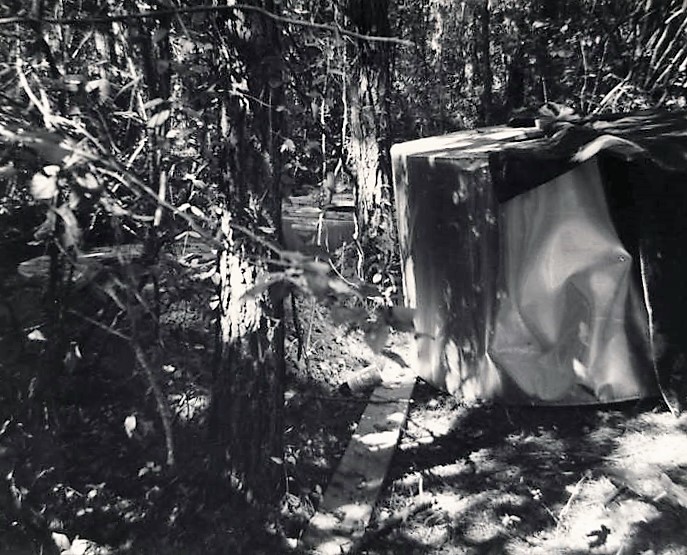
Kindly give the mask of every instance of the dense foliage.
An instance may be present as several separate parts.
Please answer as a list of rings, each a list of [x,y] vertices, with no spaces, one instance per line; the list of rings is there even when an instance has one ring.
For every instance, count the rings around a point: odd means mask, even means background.
[[[315,295],[345,325],[363,330],[372,349],[382,350],[390,328],[412,328],[412,314],[392,305],[400,298],[388,153],[390,143],[484,124],[504,123],[551,101],[585,114],[684,105],[687,86],[687,14],[678,0],[528,0],[266,1],[241,4],[176,0],[7,0],[0,7],[0,277],[3,361],[0,448],[3,482],[0,506],[5,521],[54,551],[50,532],[70,529],[115,546],[143,538],[127,530],[166,519],[167,531],[195,505],[214,508],[221,504],[213,493],[235,496],[237,507],[276,503],[283,493],[280,418],[283,390],[283,299],[294,290]],[[358,201],[357,273],[343,276],[331,261],[286,251],[281,245],[281,200],[291,194],[318,191],[323,209],[342,190],[353,190]],[[191,383],[164,360],[179,328],[200,336],[197,363],[211,368],[197,402],[212,405],[207,419],[185,427],[169,403]],[[17,264],[40,255],[32,272],[33,306],[13,306]],[[101,460],[87,442],[99,438],[114,445],[128,439],[115,461]],[[209,438],[200,452],[188,453],[178,447],[190,437]],[[180,485],[164,495],[155,493],[162,483]],[[114,526],[110,513],[126,515]],[[185,303],[203,308],[184,312]]]

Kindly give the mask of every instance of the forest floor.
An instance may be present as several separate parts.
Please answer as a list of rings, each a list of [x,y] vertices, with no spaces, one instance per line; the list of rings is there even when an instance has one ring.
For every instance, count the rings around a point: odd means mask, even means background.
[[[464,406],[456,399],[418,379],[405,428],[367,532],[357,552],[371,555],[414,554],[542,554],[687,555],[687,416],[676,419],[656,399],[597,407],[510,407],[494,405]],[[315,350],[317,362],[311,375],[324,388],[333,388],[353,368],[382,362],[359,355],[368,352],[362,340],[354,336],[342,339],[337,328],[328,322],[324,314],[317,314],[317,341],[328,348],[324,351]],[[311,426],[315,422],[323,437],[345,421],[349,426],[357,414],[344,406],[360,399],[338,398],[332,389],[330,404],[320,404],[300,425]],[[334,468],[337,460],[327,459],[315,483],[326,489],[324,479]],[[346,437],[339,435],[330,454],[340,453]],[[408,338],[396,335],[390,349],[401,348]],[[330,412],[335,406],[346,413],[343,421],[336,412]]]
[[[156,361],[174,414],[178,462],[174,472],[164,468],[164,448],[155,406],[140,370],[121,344],[92,338],[80,345],[78,363],[69,366],[61,398],[59,434],[24,430],[3,408],[0,438],[0,462],[3,484],[0,494],[0,553],[41,553],[41,534],[61,540],[63,553],[71,555],[130,553],[172,554],[217,553],[299,553],[297,541],[316,509],[367,403],[367,394],[344,394],[338,387],[355,371],[381,362],[358,333],[349,333],[331,322],[325,309],[300,296],[295,317],[289,309],[287,345],[288,379],[285,402],[284,473],[288,491],[281,506],[271,515],[259,514],[224,483],[213,480],[208,464],[205,422],[211,379],[213,338],[206,312],[197,307],[206,306],[211,290],[196,283],[163,309],[164,348]],[[601,407],[550,408],[465,405],[418,379],[407,422],[366,535],[358,549],[359,554],[602,554],[687,555],[687,417],[673,418],[656,400]],[[40,336],[34,333],[21,357],[1,364],[5,402],[31,386],[21,380],[42,357]],[[17,306],[26,334],[41,328],[35,316],[42,289],[39,283],[12,280],[10,300]],[[398,333],[391,337],[391,351],[407,346],[408,337]],[[127,417],[136,416],[137,428],[127,431]]]

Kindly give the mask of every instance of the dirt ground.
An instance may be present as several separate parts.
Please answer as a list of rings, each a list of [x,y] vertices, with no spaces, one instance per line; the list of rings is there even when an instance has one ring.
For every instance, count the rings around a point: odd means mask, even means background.
[[[428,501],[432,506],[406,519],[386,535],[370,542],[364,553],[489,554],[584,554],[686,554],[687,544],[687,419],[677,420],[661,408],[642,403],[600,408],[510,408],[499,406],[461,407],[456,401],[425,386],[420,386],[384,492],[375,514],[379,523],[396,512]]]

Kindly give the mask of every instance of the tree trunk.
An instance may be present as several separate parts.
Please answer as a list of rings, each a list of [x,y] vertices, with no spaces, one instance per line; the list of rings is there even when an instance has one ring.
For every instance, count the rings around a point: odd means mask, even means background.
[[[237,30],[243,39],[237,53],[245,69],[251,101],[228,94],[223,98],[218,123],[224,139],[220,155],[223,175],[222,191],[224,203],[221,225],[224,247],[219,256],[219,281],[218,354],[212,396],[210,433],[217,446],[215,462],[223,475],[229,476],[248,498],[264,505],[280,498],[283,491],[283,469],[279,463],[282,454],[284,367],[283,307],[281,299],[266,294],[255,296],[245,295],[269,269],[270,252],[231,227],[236,223],[262,236],[266,227],[271,229],[270,241],[278,241],[280,233],[280,196],[277,166],[279,148],[273,141],[280,123],[275,118],[274,108],[280,104],[279,40],[276,29],[267,18],[247,17]],[[232,90],[232,72],[225,70],[226,90]],[[258,4],[271,11],[275,8],[270,1]]]
[[[525,62],[522,49],[517,47],[512,55],[510,55],[507,67],[507,77],[505,95],[505,107],[506,115],[511,114],[513,110],[524,107],[525,103],[525,71],[524,73]]]
[[[476,8],[475,56],[477,63],[477,67],[481,82],[480,103],[478,116],[480,125],[491,125],[493,118],[493,73],[491,64],[490,47],[490,21],[489,0],[483,0]]]
[[[554,31],[550,27],[544,27],[534,34],[536,65],[535,78],[539,78],[539,94],[537,95],[543,103],[559,100],[559,91],[561,87],[554,76],[552,61],[550,54],[551,35]],[[550,2],[544,1],[538,7],[538,17],[546,23],[550,23],[555,22],[558,11],[558,2],[555,0]]]
[[[376,266],[384,267],[389,264],[395,252],[395,234],[393,219],[391,177],[389,155],[390,144],[388,99],[390,91],[389,47],[386,43],[360,41],[351,54],[352,68],[348,85],[348,100],[350,115],[349,153],[356,176],[356,192],[359,239],[362,245],[367,269]],[[354,29],[363,34],[387,36],[390,30],[388,15],[389,0],[348,0],[347,15]]]

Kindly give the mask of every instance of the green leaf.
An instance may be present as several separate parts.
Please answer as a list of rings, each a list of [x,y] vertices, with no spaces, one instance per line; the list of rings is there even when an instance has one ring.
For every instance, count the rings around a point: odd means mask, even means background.
[[[46,213],[46,218],[36,230],[34,233],[34,238],[39,241],[43,241],[51,237],[54,232],[56,220],[57,217],[54,211],[50,210]]]
[[[154,98],[156,99],[152,99],[144,104],[143,106],[145,110],[151,110],[165,102],[164,99],[160,98]]]
[[[29,341],[33,341],[44,342],[48,340],[40,329],[36,329],[27,334],[27,338]]]
[[[171,112],[168,108],[157,113],[150,118],[146,124],[148,128],[154,128],[162,126],[169,118],[171,114]]]
[[[289,138],[285,139],[280,148],[280,153],[287,152],[294,152],[296,148],[296,146],[293,140]]]
[[[190,212],[197,217],[201,218],[205,218],[205,215],[202,210],[195,206],[191,205],[189,208]]]
[[[102,186],[100,183],[92,173],[88,172],[83,176],[76,176],[76,180],[80,187],[90,192],[96,192],[102,190]]]
[[[52,532],[51,537],[53,542],[60,552],[66,551],[70,549],[71,543],[66,535],[61,533]]]
[[[71,247],[77,247],[81,240],[81,230],[74,212],[65,204],[64,204],[55,209],[55,212],[63,219],[64,229],[62,239],[63,245],[68,248]]]
[[[93,91],[97,90],[102,97],[106,97],[109,96],[110,84],[107,79],[97,79],[88,82],[85,86],[85,90],[89,93]]]
[[[49,200],[55,197],[58,193],[57,176],[55,175],[50,176],[46,175],[42,172],[38,172],[32,178],[30,187],[32,196],[37,200]]]

